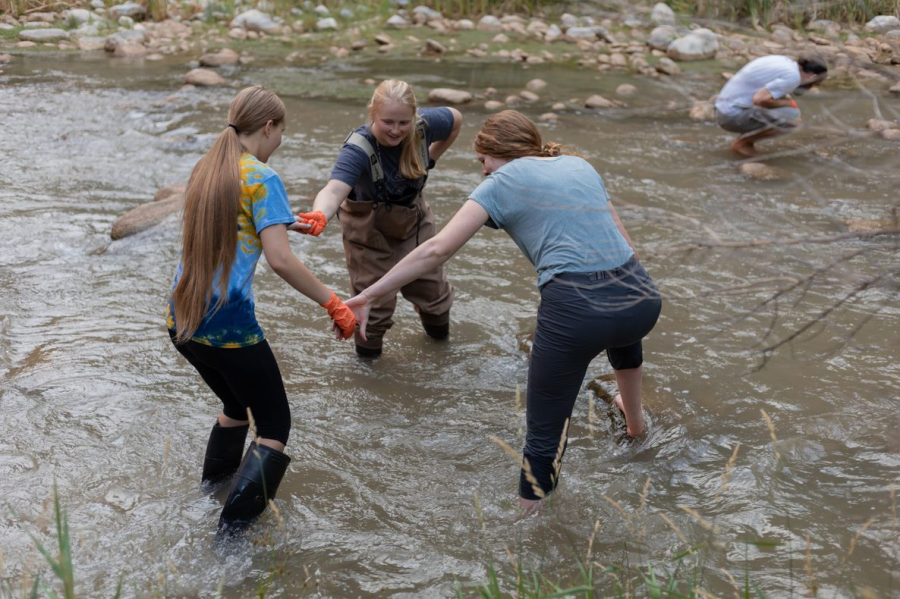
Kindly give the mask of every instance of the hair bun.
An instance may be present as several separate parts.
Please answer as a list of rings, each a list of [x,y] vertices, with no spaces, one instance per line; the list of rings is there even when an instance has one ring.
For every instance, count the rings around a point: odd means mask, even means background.
[[[554,142],[548,142],[543,145],[542,151],[542,155],[548,157],[555,157],[560,155],[563,147],[561,144]]]

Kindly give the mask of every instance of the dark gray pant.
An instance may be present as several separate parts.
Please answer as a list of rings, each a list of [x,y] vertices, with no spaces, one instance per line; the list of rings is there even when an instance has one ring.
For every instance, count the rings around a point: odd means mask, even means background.
[[[638,368],[642,363],[642,338],[647,335],[657,322],[661,309],[661,301],[658,290],[640,263],[633,258],[617,269],[592,273],[566,273],[555,277],[541,289],[541,301],[528,376],[527,399],[527,437],[523,453],[541,490],[547,495],[556,486],[558,473],[554,471],[553,462],[557,455],[565,421],[570,418],[589,364],[604,349],[612,366],[616,370]],[[523,470],[520,477],[520,495],[527,499],[538,499]]]

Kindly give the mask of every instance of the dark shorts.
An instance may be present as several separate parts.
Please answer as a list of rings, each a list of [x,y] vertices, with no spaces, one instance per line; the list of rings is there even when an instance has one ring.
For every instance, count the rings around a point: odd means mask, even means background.
[[[287,444],[291,422],[290,410],[280,369],[268,343],[264,341],[247,347],[235,348],[212,347],[192,341],[175,345],[176,349],[198,372],[203,380],[223,403],[223,413],[230,418],[237,420],[248,420],[247,409],[249,408],[255,421],[258,436]],[[174,343],[174,331],[169,330],[169,334]]]
[[[795,128],[800,115],[799,109],[791,107],[782,107],[771,109],[754,106],[743,110],[735,115],[726,115],[720,112],[716,111],[716,119],[719,126],[727,131],[742,134],[753,134],[773,129],[782,130],[787,130]]]
[[[527,434],[524,454],[541,489],[548,494],[555,486],[558,473],[554,471],[553,462],[558,452],[564,424],[570,417],[590,362],[605,349],[610,363],[616,370],[634,369],[642,365],[642,340],[656,324],[661,310],[661,298],[653,281],[638,261],[632,258],[619,268],[592,273],[567,273],[556,276],[541,289],[541,301],[528,376],[527,399]],[[529,499],[538,498],[523,472],[520,479],[520,496]]]

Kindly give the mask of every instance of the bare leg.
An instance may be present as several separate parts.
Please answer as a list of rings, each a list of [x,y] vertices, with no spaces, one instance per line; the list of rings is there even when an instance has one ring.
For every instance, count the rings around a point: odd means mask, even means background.
[[[534,500],[519,497],[519,513],[517,514],[517,518],[523,518],[542,511],[545,505],[545,499]]]
[[[218,417],[219,425],[226,428],[231,427],[246,425],[250,422],[247,420],[238,420],[230,418],[223,413],[220,413]],[[285,447],[284,443],[272,439],[262,438],[257,438],[256,442],[262,445],[265,445],[278,451],[283,452]]]
[[[780,136],[787,134],[793,131],[794,127],[783,127],[779,128],[766,129],[762,131],[748,135],[741,135],[732,144],[732,151],[744,157],[752,157],[758,154],[754,146],[755,142],[762,139]],[[799,123],[799,116],[797,120]]]
[[[614,370],[620,394],[615,397],[615,402],[625,415],[628,436],[636,437],[644,432],[644,421],[641,403],[641,396],[643,365],[636,368],[620,370]]]

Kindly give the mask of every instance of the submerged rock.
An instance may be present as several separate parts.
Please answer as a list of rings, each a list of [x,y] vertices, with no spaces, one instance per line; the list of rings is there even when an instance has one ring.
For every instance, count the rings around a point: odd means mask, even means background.
[[[777,168],[761,163],[746,163],[740,166],[740,170],[743,174],[751,178],[759,180],[779,180],[784,178],[783,174]]]
[[[183,186],[171,186],[162,188],[158,191],[153,201],[143,204],[129,211],[117,219],[113,224],[111,232],[111,239],[116,240],[130,236],[145,230],[157,224],[170,215],[181,210],[184,204],[184,193]]]
[[[229,48],[223,48],[215,52],[206,54],[205,54],[200,58],[199,62],[201,66],[210,67],[218,67],[224,65],[230,65],[237,64],[240,58],[239,54],[235,51]]]
[[[585,101],[584,106],[587,108],[612,108],[616,106],[615,103],[599,95],[592,95]]]

